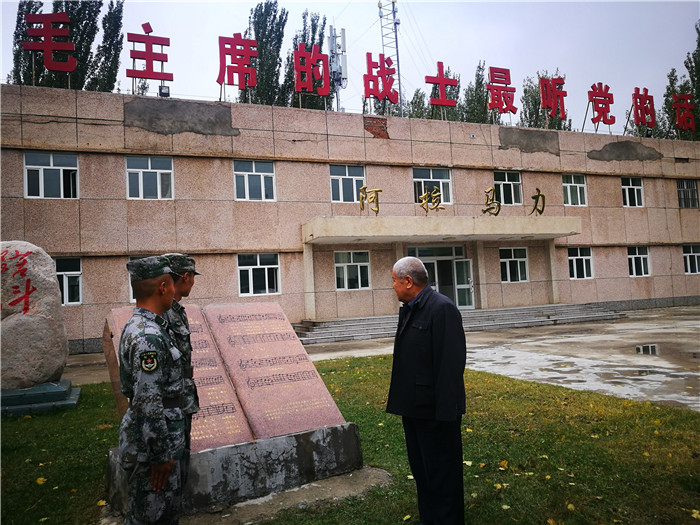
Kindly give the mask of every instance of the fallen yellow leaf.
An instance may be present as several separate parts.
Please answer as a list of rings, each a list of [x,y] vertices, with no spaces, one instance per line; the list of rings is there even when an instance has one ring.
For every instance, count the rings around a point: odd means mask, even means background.
[[[98,425],[97,429],[98,428],[100,430],[108,429],[113,427],[113,425],[109,424],[101,424],[103,425]]]
[[[97,506],[106,506],[107,504],[108,503],[104,500],[100,500],[97,502]]]
[[[700,520],[700,511],[693,509],[691,513],[691,517],[694,519],[696,519]]]
[[[411,515],[406,515],[405,517],[404,515],[403,521],[408,521],[411,517]]]
[[[478,493],[471,493],[471,497],[473,498],[477,498],[478,497]]]
[[[47,480],[46,478],[40,477],[36,479],[36,483],[40,485],[43,485]]]
[[[469,466],[469,467],[473,465],[472,461],[463,461],[464,465]]]
[[[495,489],[499,490],[503,487],[502,486],[501,484],[494,484],[494,488],[497,488]]]
[[[502,509],[505,510],[507,510],[511,508],[509,505],[502,505]]]
[[[412,480],[414,479],[414,476],[413,475],[409,475],[408,474],[407,479]]]
[[[499,464],[500,467],[507,468],[508,466],[508,461],[506,460],[502,461]]]
[[[465,431],[469,433],[473,432],[473,430],[469,428],[464,429],[467,430]]]
[[[575,506],[572,504],[568,504],[567,507],[568,510],[571,511],[575,511]]]

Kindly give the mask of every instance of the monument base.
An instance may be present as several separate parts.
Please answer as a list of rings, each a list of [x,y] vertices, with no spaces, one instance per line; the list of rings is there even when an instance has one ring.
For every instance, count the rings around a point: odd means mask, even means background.
[[[191,514],[218,506],[225,506],[293,488],[315,481],[350,472],[362,468],[363,464],[358,428],[354,423],[346,423],[297,433],[205,450],[192,454],[188,480],[183,492],[183,513]],[[107,495],[112,514],[122,514],[126,508],[126,474],[119,465],[117,448],[109,450],[107,470]]]
[[[45,383],[24,389],[2,391],[0,396],[3,416],[10,416],[19,417],[30,414],[46,412],[55,408],[67,407],[76,408],[80,394],[81,388],[71,388],[70,380],[61,380],[57,382]]]

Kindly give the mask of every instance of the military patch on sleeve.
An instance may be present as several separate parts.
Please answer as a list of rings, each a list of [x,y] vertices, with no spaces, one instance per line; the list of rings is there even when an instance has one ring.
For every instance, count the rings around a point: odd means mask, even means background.
[[[150,373],[156,371],[158,367],[157,352],[153,351],[145,352],[140,355],[141,362],[141,366],[144,371]]]

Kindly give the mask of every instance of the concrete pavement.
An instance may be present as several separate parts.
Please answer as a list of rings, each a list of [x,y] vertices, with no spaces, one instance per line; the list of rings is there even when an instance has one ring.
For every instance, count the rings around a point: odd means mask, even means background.
[[[673,404],[700,411],[700,306],[629,311],[619,320],[476,332],[467,333],[468,356],[466,368],[500,374],[514,378],[555,384],[575,389],[588,390],[628,398]],[[319,360],[392,354],[393,339],[361,340],[306,346],[313,361]],[[76,385],[110,381],[103,354],[70,355],[63,377]],[[637,347],[645,347],[641,351],[655,351],[655,356],[638,353]]]

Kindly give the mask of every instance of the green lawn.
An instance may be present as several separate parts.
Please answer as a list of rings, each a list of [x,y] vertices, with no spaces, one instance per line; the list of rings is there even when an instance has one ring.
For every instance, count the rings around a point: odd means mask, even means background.
[[[468,410],[463,422],[466,523],[497,525],[508,523],[535,524],[700,524],[700,413],[696,412],[511,379],[481,372],[465,371]],[[56,523],[83,524],[95,523],[100,511],[99,502],[104,496],[104,472],[107,449],[116,445],[118,421],[109,383],[84,386],[78,411],[64,411],[23,419],[2,421],[2,524]],[[418,519],[413,482],[407,464],[400,418],[384,413],[392,357],[380,357],[326,361],[315,364],[347,420],[359,424],[365,464],[385,469],[393,475],[392,485],[336,504],[284,511],[268,524],[383,524],[412,522]]]

